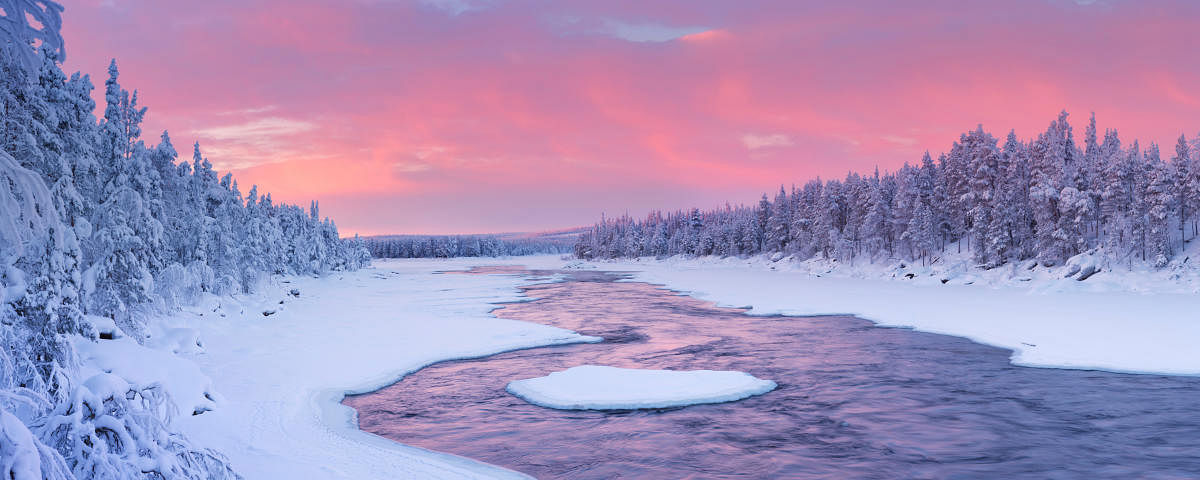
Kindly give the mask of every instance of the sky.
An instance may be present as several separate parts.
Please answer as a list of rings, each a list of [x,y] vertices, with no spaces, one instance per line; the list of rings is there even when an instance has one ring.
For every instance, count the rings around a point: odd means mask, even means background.
[[[849,171],[892,170],[948,149],[958,135],[981,124],[1000,138],[1012,129],[1023,138],[1035,136],[1065,108],[1079,137],[1092,111],[1101,129],[1118,128],[1124,141],[1159,142],[1169,149],[1179,135],[1200,132],[1200,2],[1112,0],[858,1],[428,0],[62,0],[68,71],[88,72],[101,87],[109,59],[117,58],[123,87],[137,90],[147,113],[143,134],[151,144],[164,129],[185,158],[196,140],[217,169],[232,171],[244,193],[254,183],[278,200],[305,205],[315,198],[344,234],[509,232],[546,230],[594,223],[602,214],[643,216],[647,211],[755,202],[762,193],[815,178],[841,178]]]

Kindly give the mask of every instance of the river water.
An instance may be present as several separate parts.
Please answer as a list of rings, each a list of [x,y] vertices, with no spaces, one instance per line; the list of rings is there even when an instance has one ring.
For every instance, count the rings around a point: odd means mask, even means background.
[[[564,281],[523,286],[530,302],[507,304],[493,312],[496,316],[551,325],[606,339],[601,343],[538,348],[428,366],[377,392],[345,398],[345,403],[359,411],[359,428],[403,443],[464,456],[543,478],[1099,478],[1200,478],[1200,378],[1015,367],[1008,362],[1010,352],[954,337],[874,326],[870,322],[847,316],[801,317],[751,316],[642,283],[615,282],[621,274],[601,272],[536,272],[479,268],[474,273],[509,273],[537,279],[552,273],[562,273]],[[737,402],[645,411],[560,411],[531,405],[505,392],[508,381],[536,377],[583,364],[636,368],[738,370],[779,383],[777,390]]]

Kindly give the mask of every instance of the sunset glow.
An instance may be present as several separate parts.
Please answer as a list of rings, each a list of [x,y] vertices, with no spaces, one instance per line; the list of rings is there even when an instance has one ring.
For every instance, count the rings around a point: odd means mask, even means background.
[[[814,177],[841,177],[848,171],[893,170],[928,151],[943,152],[959,134],[981,124],[994,132],[1031,137],[1066,108],[1080,132],[1089,112],[1095,112],[1101,128],[1119,128],[1123,139],[1172,145],[1176,137],[1200,131],[1200,37],[1195,24],[1200,2],[1167,2],[1035,0],[1006,2],[855,2],[851,5],[787,1],[745,2],[529,1],[441,0],[417,1],[173,1],[83,0],[65,2],[66,70],[81,70],[101,85],[109,58],[117,58],[125,86],[139,89],[139,100],[149,108],[143,137],[150,143],[166,128],[182,155],[195,140],[218,169],[234,171],[245,192],[254,183],[284,202],[321,201],[322,213],[337,219],[342,233],[459,233],[539,230],[589,224],[603,213],[642,215],[649,209],[755,201],[761,193]]]

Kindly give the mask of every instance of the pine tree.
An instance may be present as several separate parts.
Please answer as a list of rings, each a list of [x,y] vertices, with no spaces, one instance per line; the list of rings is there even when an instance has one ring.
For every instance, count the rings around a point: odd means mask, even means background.
[[[1066,119],[1067,115],[1064,111],[1056,121],[1051,123],[1046,132],[1040,135],[1031,149],[1031,172],[1030,203],[1034,213],[1035,233],[1035,249],[1039,261],[1044,265],[1053,266],[1065,260],[1065,250],[1059,230],[1059,197],[1063,188],[1063,178],[1071,156],[1070,127]]]
[[[883,184],[876,169],[875,175],[872,180],[863,183],[866,191],[864,196],[866,205],[861,227],[866,251],[872,261],[877,254],[884,253],[890,234],[890,219],[891,209],[889,204],[885,200]]]
[[[1173,176],[1173,189],[1175,204],[1178,214],[1180,241],[1180,249],[1184,248],[1187,237],[1187,232],[1186,228],[1188,221],[1195,213],[1191,208],[1194,199],[1197,195],[1193,181],[1195,174],[1192,170],[1194,166],[1191,158],[1190,147],[1185,136],[1181,135],[1178,140],[1175,150],[1175,155],[1171,160],[1171,165]]]
[[[1157,145],[1152,143],[1146,154],[1147,178],[1145,193],[1147,224],[1147,243],[1149,250],[1149,257],[1155,267],[1161,268],[1166,265],[1171,255],[1169,217],[1173,201],[1171,191],[1173,183],[1170,167],[1162,162]]]
[[[782,185],[776,197],[774,202],[766,206],[767,215],[763,246],[763,252],[781,252],[785,250],[789,233],[788,228],[791,221],[789,203],[784,189]]]

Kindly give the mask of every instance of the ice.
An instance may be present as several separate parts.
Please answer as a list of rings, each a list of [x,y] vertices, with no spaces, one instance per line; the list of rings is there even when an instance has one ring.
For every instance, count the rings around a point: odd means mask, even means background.
[[[513,264],[555,268],[563,263],[558,255],[527,258],[472,259],[375,260],[373,267],[316,278],[301,276],[287,277],[253,295],[210,297],[174,317],[160,319],[159,332],[190,326],[203,344],[203,354],[181,350],[177,357],[190,359],[212,383],[213,390],[225,398],[209,412],[176,418],[175,423],[194,443],[221,451],[244,478],[311,478],[334,479],[405,478],[528,478],[521,474],[460,457],[407,446],[358,430],[354,411],[340,403],[347,393],[365,393],[394,383],[407,374],[437,361],[486,356],[514,349],[601,340],[550,326],[496,318],[489,313],[498,303],[523,300],[519,286],[529,281],[514,275],[434,274],[446,270],[463,270],[478,264]],[[268,317],[261,316],[262,309],[278,305],[282,299],[287,307]],[[169,348],[177,342],[164,340],[162,348]],[[293,288],[303,293],[298,298],[290,293]]]
[[[507,391],[533,404],[550,408],[570,410],[616,410],[666,408],[702,404],[730,402],[766,393],[776,388],[776,382],[757,378],[744,372],[703,370],[683,371],[630,369],[607,366],[583,365],[552,373],[547,376],[509,382]]]
[[[1089,264],[1083,256],[1062,267],[1029,269],[1025,264],[983,270],[966,267],[967,256],[956,257],[948,253],[945,261],[933,267],[893,262],[846,264],[818,260],[769,262],[767,258],[644,258],[635,260],[588,262],[582,267],[636,272],[631,280],[652,283],[727,307],[751,306],[750,315],[810,315],[851,314],[884,326],[913,328],[921,331],[964,337],[981,343],[1013,350],[1011,362],[1024,366],[1102,370],[1131,373],[1200,375],[1200,323],[1195,312],[1200,311],[1200,269],[1192,267],[1169,270],[1112,268],[1082,281],[1078,279]],[[1192,245],[1185,254],[1200,255],[1200,246]],[[1072,277],[1066,275],[1073,268],[1080,268]]]
[[[439,259],[376,261],[372,268],[320,277],[299,276],[279,278],[254,295],[204,296],[193,306],[150,322],[151,338],[142,346],[128,338],[101,340],[79,349],[85,378],[107,372],[131,384],[161,383],[182,411],[173,423],[196,444],[223,452],[245,478],[470,478],[523,477],[516,473],[462,458],[406,446],[358,430],[354,411],[338,403],[348,393],[364,393],[395,382],[410,372],[437,361],[484,356],[518,348],[600,340],[553,327],[500,319],[489,314],[496,303],[523,300],[518,286],[530,280],[516,275],[434,274],[484,264],[524,265],[537,269],[577,268],[632,271],[635,281],[651,282],[726,306],[753,305],[752,315],[853,313],[886,326],[909,326],[925,331],[961,336],[1014,350],[1013,362],[1021,365],[1190,374],[1200,373],[1200,326],[1194,278],[1186,273],[1171,281],[1165,272],[1119,272],[1106,270],[1085,281],[1064,277],[1068,267],[1027,269],[1025,265],[980,272],[948,264],[937,268],[879,263],[850,266],[758,258],[647,259],[619,262],[583,262],[554,255],[500,259]],[[600,403],[588,383],[566,393]],[[701,396],[686,388],[672,388],[670,401]],[[635,388],[609,392],[636,392],[644,398],[651,389]],[[287,306],[268,318],[261,315],[263,309],[280,307]],[[197,407],[212,409],[196,416]],[[652,386],[667,386],[661,377]]]

